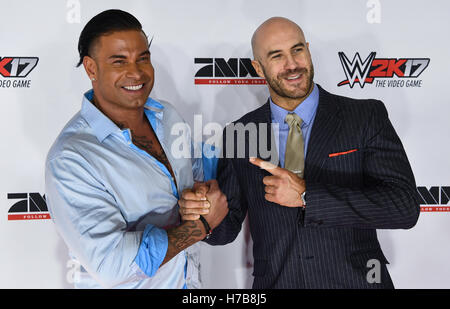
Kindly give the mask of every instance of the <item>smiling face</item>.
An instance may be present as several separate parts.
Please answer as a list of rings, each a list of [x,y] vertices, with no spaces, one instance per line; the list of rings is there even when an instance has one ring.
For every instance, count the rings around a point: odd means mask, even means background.
[[[255,59],[252,63],[255,69],[260,76],[266,79],[272,99],[275,103],[285,108],[292,110],[308,96],[313,88],[314,70],[309,49],[309,44],[305,40],[302,30],[295,23],[283,18],[272,18],[261,25],[256,31],[252,39],[253,51]]]
[[[92,57],[85,57],[84,64],[86,71],[91,79],[93,78],[94,99],[103,109],[110,110],[136,109],[143,108],[153,87],[154,81],[154,70],[151,62],[147,39],[142,31],[132,30],[114,32],[110,34],[101,36],[94,45],[92,53]]]

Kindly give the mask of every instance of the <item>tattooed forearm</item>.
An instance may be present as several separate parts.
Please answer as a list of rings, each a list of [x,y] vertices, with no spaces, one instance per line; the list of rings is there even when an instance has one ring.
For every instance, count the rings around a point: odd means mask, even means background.
[[[186,221],[178,227],[171,229],[167,231],[168,237],[168,247],[167,252],[162,264],[163,265],[175,256],[181,251],[187,248],[197,242],[201,240],[206,236],[206,232],[205,232],[201,222],[198,220],[196,221]]]

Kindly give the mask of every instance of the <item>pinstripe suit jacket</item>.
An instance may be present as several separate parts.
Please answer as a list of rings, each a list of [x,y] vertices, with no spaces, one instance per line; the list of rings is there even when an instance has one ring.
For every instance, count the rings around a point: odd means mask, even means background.
[[[243,220],[248,212],[250,230],[253,241],[254,271],[254,288],[394,288],[386,267],[387,261],[381,250],[375,229],[408,229],[416,224],[420,210],[414,177],[402,144],[388,118],[387,112],[382,102],[375,100],[357,100],[331,94],[319,87],[319,104],[312,130],[305,162],[306,209],[284,207],[265,200],[263,180],[269,173],[249,163],[249,141],[246,135],[245,158],[224,158],[219,160],[217,172],[219,186],[227,196],[229,213],[207,241],[211,245],[222,245],[232,242],[240,232]],[[235,123],[271,123],[270,106],[268,102],[261,107],[245,115]],[[381,278],[380,283],[368,283],[367,276],[373,265],[366,266],[370,259],[378,259],[380,272],[373,279]],[[227,128],[224,132],[224,155],[226,152]],[[263,157],[258,145],[258,157],[267,160],[271,157]],[[334,153],[345,153],[337,156],[328,156]]]

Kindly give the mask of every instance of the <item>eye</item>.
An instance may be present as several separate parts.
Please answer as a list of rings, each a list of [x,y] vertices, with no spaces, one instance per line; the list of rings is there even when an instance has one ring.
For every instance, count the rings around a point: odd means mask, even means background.
[[[115,66],[120,65],[126,64],[125,63],[125,61],[123,60],[115,60],[113,63],[113,65],[117,65]]]
[[[144,62],[145,63],[150,62],[150,57],[146,56],[147,57],[143,57],[138,60],[140,62]]]

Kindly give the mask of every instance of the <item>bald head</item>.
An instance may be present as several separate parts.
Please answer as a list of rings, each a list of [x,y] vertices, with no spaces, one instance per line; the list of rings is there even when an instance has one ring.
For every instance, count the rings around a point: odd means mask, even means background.
[[[251,40],[253,55],[255,60],[260,60],[262,55],[261,54],[263,51],[266,44],[278,38],[283,39],[279,36],[286,32],[293,33],[297,33],[300,39],[305,43],[305,39],[304,34],[301,28],[297,24],[290,20],[286,18],[282,17],[272,17],[261,24],[255,31],[253,35]]]
[[[295,23],[288,19],[280,17],[274,17],[267,20],[257,28],[252,38],[252,47],[254,58],[252,64],[257,74],[266,80],[272,100],[276,104],[288,110],[292,110],[306,98],[311,92],[313,88],[314,69],[309,48],[309,44],[305,40],[304,34],[301,28]]]

